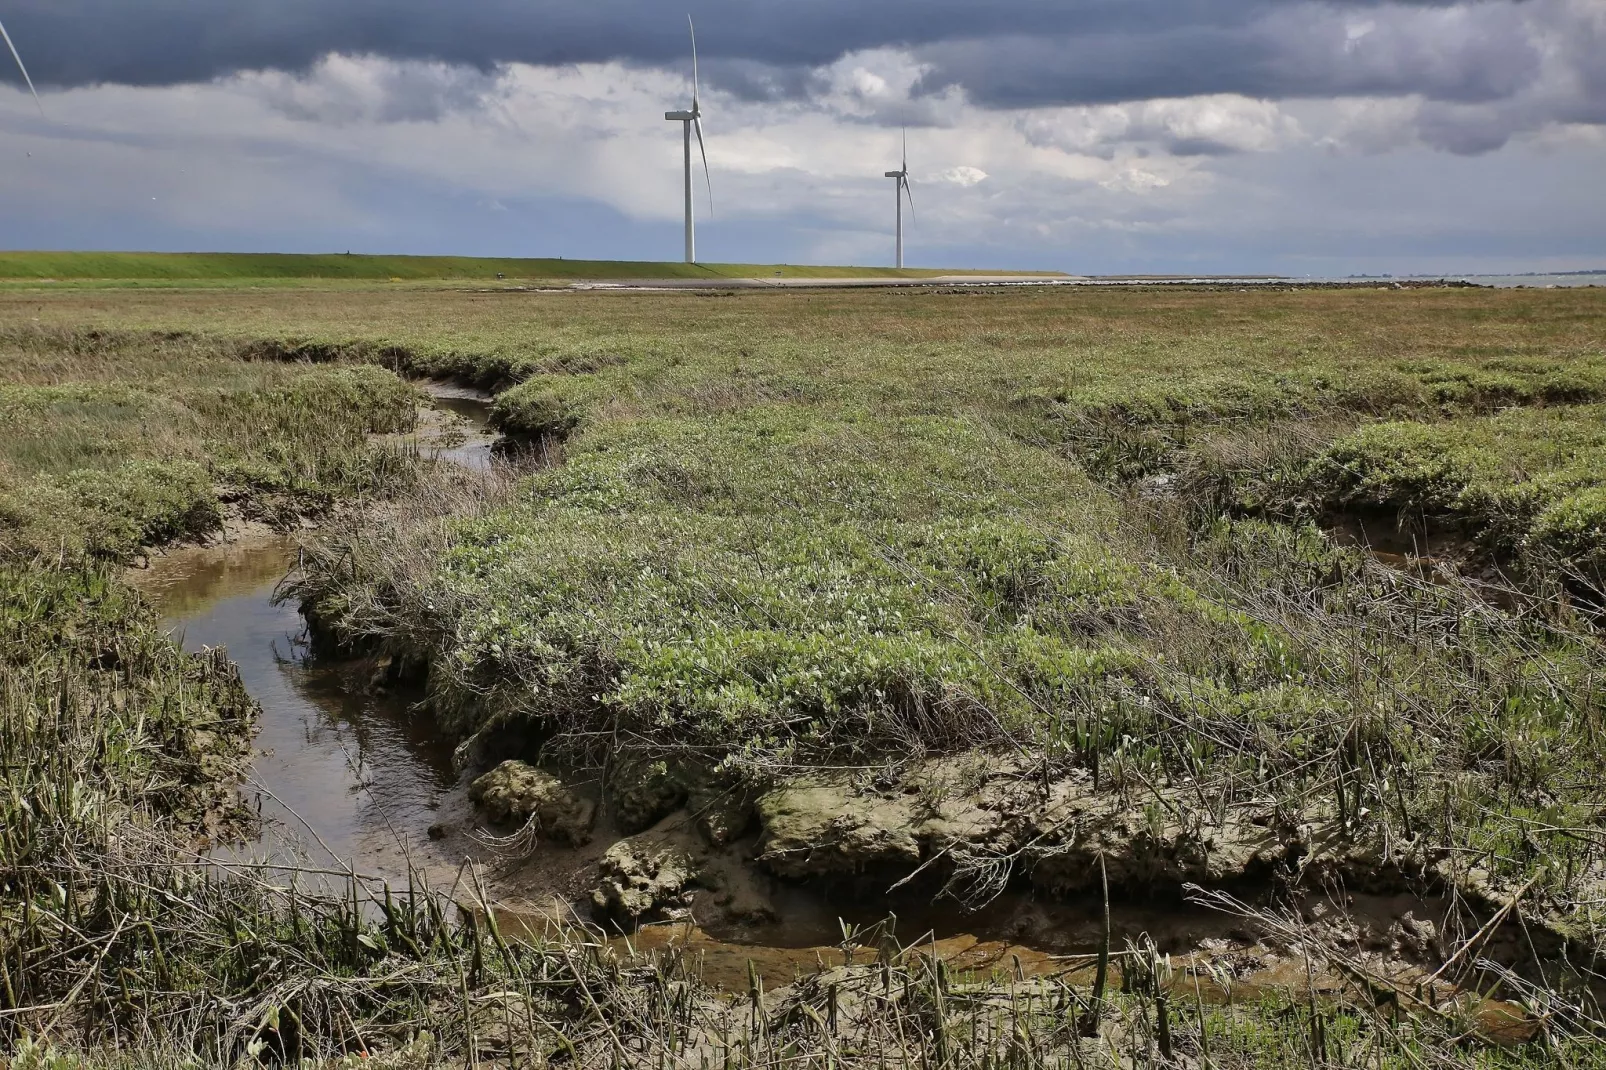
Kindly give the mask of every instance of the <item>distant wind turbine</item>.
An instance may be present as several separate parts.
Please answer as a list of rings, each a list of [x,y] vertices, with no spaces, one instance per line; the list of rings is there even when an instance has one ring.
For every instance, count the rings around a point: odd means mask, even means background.
[[[691,151],[691,141],[694,130],[702,158],[710,206],[710,217],[713,211],[712,191],[701,120],[695,30],[692,20],[688,13],[688,24],[691,35],[692,59],[692,102],[690,110],[666,112],[665,120],[683,122],[684,163],[685,231],[685,263],[696,263],[693,185],[693,169]]]
[[[0,23],[0,38],[3,38],[15,60],[36,103],[42,117],[44,114],[42,104],[35,89],[27,70],[19,53],[9,34]]]
[[[885,172],[884,177],[895,179],[896,231],[896,267],[901,270],[904,266],[903,203],[906,195],[909,202],[911,221],[914,215],[914,209],[909,181],[909,171],[907,161],[907,133],[905,128],[903,136],[903,151],[902,164],[899,170]]]

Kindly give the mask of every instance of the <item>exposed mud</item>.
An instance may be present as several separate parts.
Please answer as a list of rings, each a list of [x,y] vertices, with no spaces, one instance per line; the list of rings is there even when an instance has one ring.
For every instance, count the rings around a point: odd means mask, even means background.
[[[634,837],[622,834],[599,778],[566,774],[563,790],[598,813],[585,843],[540,838],[500,852],[486,840],[517,829],[487,824],[468,799],[472,777],[454,771],[450,748],[407,695],[371,691],[371,663],[321,663],[307,650],[303,624],[291,608],[271,606],[271,592],[294,552],[283,539],[185,553],[153,590],[190,647],[225,644],[264,711],[251,785],[260,797],[266,832],[261,842],[225,853],[226,860],[258,859],[406,881],[410,873],[471,902],[476,884],[488,891],[506,931],[539,931],[553,918],[594,923],[616,932],[618,948],[684,945],[700,955],[707,980],[735,992],[747,986],[749,960],[771,990],[826,968],[874,957],[866,934],[891,930],[902,943],[928,945],[958,970],[1012,972],[1024,977],[1070,976],[1080,983],[1105,935],[1101,896],[1052,882],[1015,882],[978,914],[934,898],[932,884],[918,881],[894,891],[888,885],[911,869],[905,836],[933,844],[934,819],[911,821],[898,800],[876,797],[897,829],[859,830],[847,839],[883,853],[857,854],[841,841],[814,844],[825,867],[811,877],[793,853],[815,821],[837,822],[856,796],[845,792],[827,809],[807,817],[797,811],[797,789],[782,792],[794,815],[716,847],[692,810],[680,809]],[[1120,888],[1112,895],[1110,941],[1116,951],[1146,936],[1173,961],[1186,995],[1196,974],[1208,998],[1247,998],[1276,987],[1303,993],[1312,983],[1303,949],[1252,921],[1178,901],[1173,886]],[[1458,905],[1444,898],[1333,892],[1304,898],[1302,921],[1384,984],[1410,993],[1467,934]],[[1331,995],[1356,982],[1342,974],[1317,971],[1315,991]],[[1515,1037],[1525,1028],[1518,1013],[1504,1006],[1488,1010]],[[1517,933],[1500,950],[1518,959]],[[950,812],[950,827],[971,827]]]
[[[554,918],[598,924],[634,947],[683,946],[700,954],[707,980],[737,991],[748,985],[749,963],[772,989],[826,969],[869,960],[881,935],[927,948],[960,970],[1055,978],[1087,969],[1106,938],[1118,954],[1128,941],[1151,940],[1192,988],[1196,977],[1209,998],[1248,997],[1274,987],[1335,993],[1359,982],[1409,994],[1469,935],[1467,911],[1451,898],[1343,886],[1345,874],[1377,867],[1317,814],[1302,822],[1247,806],[1217,817],[1213,824],[1170,819],[1167,807],[1132,807],[1078,775],[1048,781],[1019,762],[977,755],[912,766],[895,778],[843,772],[800,778],[749,800],[683,782],[548,770],[503,784],[489,813],[475,809],[469,787],[488,768],[461,769],[417,700],[368,661],[329,662],[314,656],[300,614],[271,600],[276,585],[295,560],[294,537],[238,527],[213,545],[175,549],[132,575],[191,649],[225,646],[263,712],[251,785],[264,819],[264,839],[221,857],[367,874],[398,882],[417,877],[470,901],[471,889],[486,888],[505,930],[541,931]],[[1183,884],[1265,889],[1279,873],[1325,860],[1329,879],[1279,901],[1323,945],[1340,953],[1364,978],[1312,969],[1309,948],[1271,925],[1181,901]],[[490,463],[492,439],[483,429],[484,400],[447,392],[458,413],[424,422],[418,447],[466,468]],[[1496,933],[1483,953],[1510,962],[1525,956],[1518,931]],[[1487,1029],[1520,1035],[1522,1015],[1501,1005]],[[1112,889],[1108,933],[1100,885],[1106,876]]]
[[[816,984],[841,979],[840,970],[873,965],[892,947],[944,961],[957,985],[1000,980],[1061,980],[1084,986],[1092,983],[1104,934],[1102,914],[1085,903],[1048,902],[1008,895],[984,915],[956,930],[954,913],[912,904],[910,910],[854,921],[850,904],[839,904],[828,925],[817,900],[810,900],[791,922],[769,926],[757,942],[748,934],[714,934],[691,919],[647,925],[608,941],[621,958],[669,948],[689,953],[705,981],[729,993],[749,992],[757,978],[772,1011]],[[1341,907],[1326,899],[1312,905],[1316,912],[1361,919],[1370,948],[1358,948],[1339,966],[1297,944],[1272,939],[1215,911],[1123,903],[1111,904],[1111,984],[1121,987],[1128,947],[1152,945],[1168,962],[1168,988],[1182,1000],[1218,1004],[1281,997],[1280,1001],[1396,1000],[1437,1014],[1463,1014],[1488,1040],[1521,1043],[1534,1037],[1538,1024],[1517,1004],[1458,991],[1448,986],[1422,987],[1432,976],[1432,964],[1412,950],[1433,923],[1414,918],[1424,903],[1404,897],[1352,897]],[[538,938],[575,919],[563,911],[531,912],[502,907],[496,910],[499,929],[507,934]]]
[[[1406,523],[1396,514],[1385,511],[1355,511],[1327,517],[1323,527],[1338,544],[1363,548],[1384,566],[1427,579],[1443,572],[1488,579],[1497,578],[1498,572],[1466,534],[1451,528],[1419,522],[1414,524]]]

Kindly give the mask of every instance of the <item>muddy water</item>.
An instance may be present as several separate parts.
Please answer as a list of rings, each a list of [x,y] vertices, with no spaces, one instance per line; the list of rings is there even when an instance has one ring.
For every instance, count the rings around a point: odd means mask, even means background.
[[[356,872],[400,882],[420,872],[438,889],[457,887],[466,863],[479,863],[506,931],[540,932],[553,916],[587,918],[583,897],[610,842],[606,827],[585,848],[547,847],[511,871],[492,857],[474,837],[475,819],[447,746],[406,694],[375,693],[363,664],[322,662],[310,652],[304,622],[293,606],[273,604],[275,587],[295,563],[295,540],[261,530],[240,532],[231,542],[173,551],[136,579],[187,649],[225,646],[263,710],[248,791],[256,793],[265,824],[262,841],[223,853],[223,858]],[[770,988],[870,951],[843,951],[844,923],[868,928],[897,910],[896,938],[928,947],[960,969],[1036,976],[1074,974],[1088,966],[1102,936],[1102,903],[1039,900],[1028,893],[1009,893],[976,917],[924,902],[833,896],[752,876],[760,920],[732,923],[697,910],[679,923],[648,927],[630,937],[630,948],[684,946],[699,954],[708,980],[735,990],[746,986],[750,961]],[[1114,946],[1146,933],[1179,963],[1227,970],[1250,990],[1307,984],[1304,961],[1263,946],[1233,918],[1164,902],[1113,904]],[[466,392],[436,389],[435,427],[451,431],[444,442],[420,435],[417,447],[465,468],[488,468],[494,439],[485,426],[487,402]],[[1352,897],[1348,905],[1382,941],[1395,920],[1425,905],[1419,900]]]
[[[434,458],[474,471],[487,471],[493,463],[493,448],[497,436],[488,424],[490,397],[480,392],[448,383],[430,382],[425,384],[425,390],[431,397],[437,411],[454,420],[462,438],[427,448]]]
[[[247,788],[257,796],[266,829],[262,843],[231,854],[324,867],[351,864],[363,872],[406,874],[410,846],[429,843],[427,829],[455,782],[450,750],[400,698],[367,694],[345,665],[322,665],[309,652],[304,622],[293,606],[272,604],[274,589],[294,562],[294,547],[287,538],[269,538],[181,552],[158,566],[162,576],[146,588],[186,649],[225,647],[263,711],[255,744],[259,752]]]
[[[185,648],[225,647],[262,712],[255,744],[259,753],[245,788],[261,810],[264,832],[261,842],[221,852],[220,859],[346,870],[398,880],[420,871],[438,886],[449,886],[463,860],[461,853],[431,839],[428,830],[445,814],[466,812],[468,803],[451,761],[451,748],[413,708],[412,695],[374,692],[357,665],[319,661],[310,649],[304,620],[293,605],[274,605],[272,594],[295,563],[295,539],[246,525],[215,545],[182,548],[155,560],[147,571],[132,576]],[[408,443],[427,455],[473,470],[489,469],[495,437],[487,425],[489,398],[458,388],[427,383],[436,408],[421,413],[419,432]]]

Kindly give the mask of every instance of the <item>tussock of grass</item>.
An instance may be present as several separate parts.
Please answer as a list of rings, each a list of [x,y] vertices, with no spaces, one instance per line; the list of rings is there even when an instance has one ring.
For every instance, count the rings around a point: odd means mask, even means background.
[[[255,717],[255,706],[221,659],[183,654],[155,626],[153,615],[136,594],[95,564],[56,568],[9,564],[0,569],[0,652],[6,680],[0,749],[11,790],[0,798],[0,870],[49,862],[84,846],[98,850],[127,822],[189,830],[234,820],[230,773],[244,756],[245,735]]]
[[[1391,422],[1364,427],[1334,442],[1313,460],[1301,481],[1309,498],[1327,509],[1383,509],[1401,517],[1407,527],[1430,523],[1462,529],[1489,553],[1508,559],[1524,554],[1558,556],[1573,567],[1597,570],[1604,559],[1602,492],[1606,484],[1606,408],[1597,405],[1536,410],[1514,409],[1487,417],[1471,417],[1439,423]]]
[[[22,381],[0,386],[0,419],[10,431],[0,445],[0,550],[12,553],[65,549],[121,558],[146,545],[204,536],[220,528],[225,501],[253,516],[270,520],[327,508],[335,498],[376,491],[405,478],[405,463],[367,442],[372,434],[407,430],[414,422],[417,394],[390,371],[370,366],[311,367],[247,362],[222,347],[187,337],[147,339],[157,354],[143,350],[138,338],[22,332],[3,341],[27,355],[8,367]],[[161,371],[142,377],[142,366],[153,364]]]
[[[1041,407],[1061,428],[1060,435],[1090,470],[1101,477],[1123,482],[1175,468],[1179,457],[1199,436],[1220,435],[1224,427],[1255,428],[1287,421],[1298,421],[1474,415],[1511,407],[1565,405],[1606,399],[1606,362],[1492,361],[1482,367],[1459,362],[1401,361],[1394,368],[1362,367],[1338,371],[1300,367],[1274,372],[1257,369],[1233,375],[1189,375],[1131,383],[1103,382],[1084,388],[1018,397],[1018,404]]]

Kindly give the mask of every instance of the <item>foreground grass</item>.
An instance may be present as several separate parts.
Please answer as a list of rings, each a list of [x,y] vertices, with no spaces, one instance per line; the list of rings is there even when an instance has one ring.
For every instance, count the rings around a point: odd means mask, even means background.
[[[205,865],[182,847],[208,824],[203,815],[231,821],[231,798],[207,762],[231,765],[238,726],[253,710],[220,658],[184,656],[154,634],[146,609],[93,566],[8,578],[0,588],[1,756],[12,774],[0,807],[0,1040],[15,1070],[86,1066],[382,1065],[777,1066],[1124,1067],[1189,1063],[1254,1067],[1345,1065],[1509,1067],[1600,1065],[1601,1045],[1574,1032],[1583,1024],[1565,999],[1534,1004],[1559,1016],[1525,1046],[1478,1044],[1470,1006],[1447,1004],[1434,1011],[1376,1005],[1365,989],[1235,993],[1230,978],[1175,970],[1145,942],[1111,952],[1120,983],[1096,984],[1092,962],[1067,962],[1064,974],[1043,978],[949,970],[882,929],[843,933],[843,964],[778,991],[717,992],[703,983],[696,958],[674,949],[637,954],[581,927],[515,941],[504,937],[483,905],[465,910],[419,883],[392,888],[354,877],[329,881]]]
[[[0,303],[19,324],[0,343],[24,435],[6,456],[11,488],[56,487],[64,503],[12,528],[61,536],[133,522],[91,558],[165,535],[134,502],[106,510],[74,473],[119,472],[124,462],[197,465],[212,494],[225,479],[259,499],[360,493],[362,466],[302,464],[328,442],[344,458],[395,412],[392,369],[495,386],[504,430],[561,445],[566,464],[528,477],[466,517],[393,509],[388,523],[336,527],[297,582],[321,624],[338,641],[428,664],[432,710],[458,736],[498,730],[573,760],[642,758],[757,791],[831,765],[891,779],[939,755],[1005,756],[1024,785],[1088,784],[1130,834],[946,843],[929,861],[960,857],[1017,880],[1085,881],[1094,846],[1117,874],[1161,873],[1258,821],[1285,839],[1264,884],[1433,882],[1459,891],[1478,920],[1507,903],[1536,941],[1522,977],[1468,954],[1451,973],[1471,985],[1499,981],[1542,1019],[1536,1043],[1510,1050],[1481,1043],[1458,1007],[1436,1011],[1364,985],[1217,1004],[1190,1001],[1145,947],[1131,948],[1120,995],[1077,973],[1050,982],[944,976],[907,947],[776,996],[716,997],[683,957],[615,958],[584,932],[517,945],[424,892],[352,885],[341,898],[255,876],[198,877],[179,848],[222,804],[171,785],[207,785],[205,721],[242,716],[221,672],[163,650],[91,560],[66,568],[19,556],[7,577],[7,765],[44,769],[10,796],[0,931],[11,987],[0,1028],[111,1062],[129,1042],[214,1062],[372,1050],[406,1061],[562,1059],[596,1065],[999,1065],[1594,1065],[1598,1011],[1569,962],[1590,962],[1600,946],[1606,860],[1598,797],[1604,669],[1595,621],[1554,596],[1599,550],[1587,523],[1564,526],[1569,575],[1532,565],[1500,600],[1463,579],[1388,571],[1313,522],[1351,501],[1421,513],[1387,472],[1426,469],[1428,486],[1485,488],[1433,497],[1435,515],[1480,533],[1510,511],[1478,506],[1520,475],[1553,489],[1526,506],[1531,534],[1556,503],[1589,492],[1603,362],[1597,294],[1452,292],[805,295],[126,294],[7,295]],[[1401,440],[1457,456],[1440,470],[1413,460],[1357,468],[1357,457],[1404,457]],[[1519,565],[1536,537],[1490,534],[1484,551]],[[256,484],[236,474],[261,464],[280,478]]]

